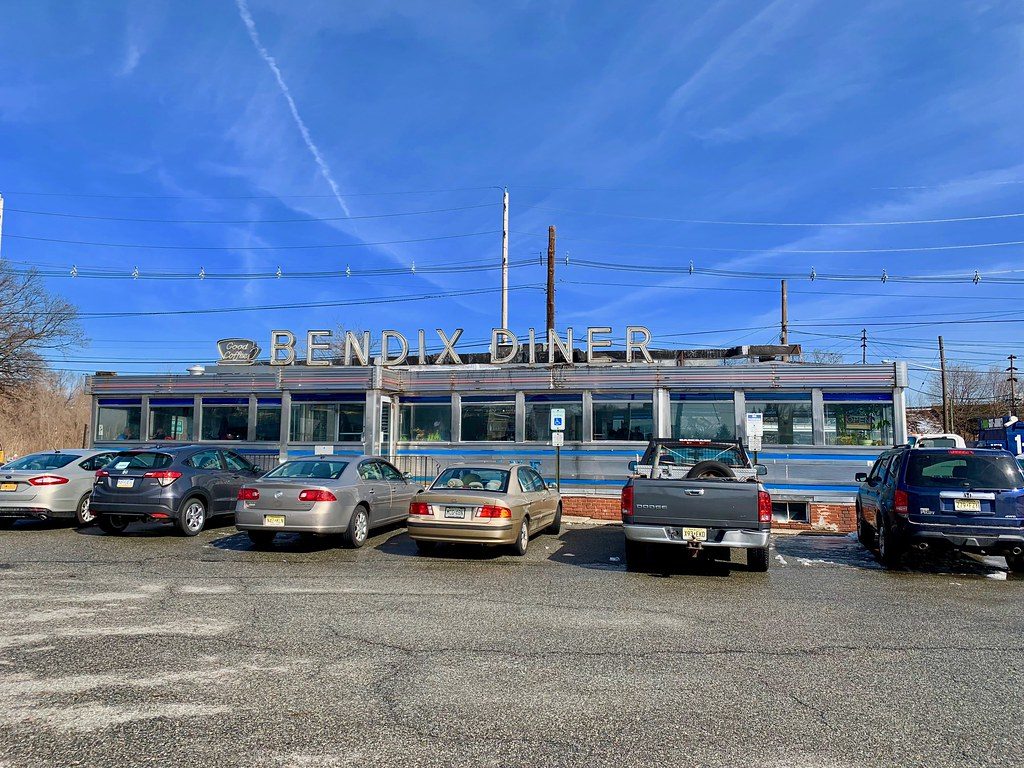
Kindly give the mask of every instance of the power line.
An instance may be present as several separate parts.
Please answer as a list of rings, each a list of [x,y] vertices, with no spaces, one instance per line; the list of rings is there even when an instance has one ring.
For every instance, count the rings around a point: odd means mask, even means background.
[[[446,208],[362,215],[327,217],[309,217],[278,219],[170,219],[125,217],[90,215],[50,211],[39,211],[6,207],[6,213],[14,212],[31,215],[93,220],[145,223],[186,224],[265,224],[330,222],[354,220],[375,219],[423,215],[471,210],[495,207],[494,203],[480,204]]]
[[[698,225],[714,225],[756,227],[791,227],[814,228],[837,227],[863,227],[937,224],[1019,218],[1024,217],[1024,212],[1016,212],[975,216],[914,220],[835,222],[793,222],[693,219],[661,217],[629,214],[614,212],[603,212],[568,209],[518,203],[517,207],[567,214],[601,216],[617,218]]]
[[[104,199],[137,200],[268,200],[309,199],[324,199],[335,200],[336,196],[332,194],[304,195],[247,195],[225,196],[187,195],[134,195],[25,191],[6,192],[5,196],[29,196]],[[437,194],[468,191],[480,191],[500,189],[499,185],[460,187],[433,189],[363,192],[354,192],[342,191],[338,193],[343,197],[393,196],[425,194]]]

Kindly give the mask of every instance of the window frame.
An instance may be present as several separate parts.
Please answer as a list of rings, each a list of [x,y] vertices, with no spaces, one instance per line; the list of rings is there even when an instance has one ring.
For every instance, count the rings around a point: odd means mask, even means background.
[[[653,391],[649,392],[591,392],[591,442],[607,443],[612,442],[649,442],[657,433],[657,421],[655,417],[655,396]],[[628,437],[607,437],[598,435],[598,409],[603,404],[627,404],[628,424],[627,431],[632,429],[634,403],[641,406],[645,405],[650,408],[650,431],[637,438]]]
[[[807,410],[806,416],[801,416],[801,430],[796,429],[796,419],[794,418],[791,425],[794,438],[794,442],[769,442],[767,437],[769,424],[765,423],[765,431],[764,444],[773,446],[786,447],[799,447],[816,445],[814,432],[815,428],[815,408],[812,394],[808,392],[744,392],[744,415],[759,412],[764,414],[768,405],[775,405],[804,406]],[[782,435],[782,420],[781,414],[774,430],[780,439]],[[795,437],[799,434],[808,436],[807,442],[795,442]],[[751,410],[751,406],[762,405],[761,411]],[[802,423],[805,418],[807,423]]]
[[[515,394],[490,394],[488,395],[469,395],[460,397],[460,442],[485,443],[489,442],[504,443],[516,443],[516,425],[518,409]],[[466,438],[466,419],[467,405],[471,408],[485,408],[491,406],[511,407],[511,418],[509,419],[510,431],[506,430],[507,437],[491,437],[485,433],[490,425],[491,417],[487,416],[484,426],[484,436],[479,438]]]
[[[199,471],[224,471],[226,466],[220,450],[216,448],[210,447],[194,453],[184,460],[184,464],[194,470]],[[219,466],[218,468],[213,468],[201,467],[196,464],[196,459],[201,456],[210,453],[216,456]]]

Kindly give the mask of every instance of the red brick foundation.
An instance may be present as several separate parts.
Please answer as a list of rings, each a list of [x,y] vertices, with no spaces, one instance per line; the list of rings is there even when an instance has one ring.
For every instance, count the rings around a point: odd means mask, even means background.
[[[783,530],[847,533],[856,530],[855,504],[835,503],[811,503],[809,509],[810,523],[773,523],[773,528]],[[604,520],[621,520],[620,498],[584,496],[564,496],[562,500],[564,515],[585,517]]]

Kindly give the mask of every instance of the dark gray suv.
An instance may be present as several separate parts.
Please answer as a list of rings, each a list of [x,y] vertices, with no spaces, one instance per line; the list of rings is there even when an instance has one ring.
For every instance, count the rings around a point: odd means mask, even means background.
[[[210,517],[234,513],[237,494],[242,485],[261,475],[263,471],[235,452],[214,447],[192,445],[131,450],[117,453],[104,468],[97,471],[90,506],[100,528],[107,533],[121,533],[133,521],[142,520],[172,523],[186,536],[196,536]]]

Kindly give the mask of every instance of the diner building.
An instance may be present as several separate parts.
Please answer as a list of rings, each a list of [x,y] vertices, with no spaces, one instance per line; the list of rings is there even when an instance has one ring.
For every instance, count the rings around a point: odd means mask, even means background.
[[[105,448],[175,441],[229,446],[267,467],[292,457],[322,453],[383,455],[421,482],[429,482],[444,465],[458,460],[531,464],[553,483],[556,470],[550,425],[551,408],[566,410],[560,484],[566,514],[618,518],[618,494],[628,474],[628,463],[640,455],[651,437],[745,440],[746,414],[763,413],[763,446],[756,458],[769,469],[765,482],[772,495],[777,526],[848,531],[854,527],[855,473],[866,470],[885,447],[907,441],[904,390],[908,376],[904,364],[831,365],[769,359],[748,347],[712,351],[652,350],[651,360],[592,363],[577,349],[571,363],[530,363],[520,356],[510,363],[490,364],[485,355],[465,356],[460,365],[420,359],[413,364],[385,365],[378,360],[365,365],[277,365],[253,361],[194,368],[180,375],[93,375],[87,381],[92,400],[92,444]]]

